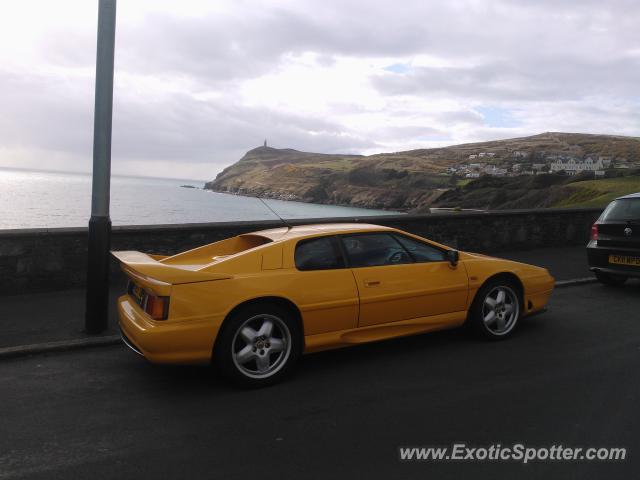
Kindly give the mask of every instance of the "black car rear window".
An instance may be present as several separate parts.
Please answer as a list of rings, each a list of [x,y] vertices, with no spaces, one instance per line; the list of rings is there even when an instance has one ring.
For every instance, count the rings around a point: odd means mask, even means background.
[[[620,199],[613,202],[606,208],[602,215],[600,220],[605,222],[618,221],[640,221],[640,198],[630,198],[626,199]]]

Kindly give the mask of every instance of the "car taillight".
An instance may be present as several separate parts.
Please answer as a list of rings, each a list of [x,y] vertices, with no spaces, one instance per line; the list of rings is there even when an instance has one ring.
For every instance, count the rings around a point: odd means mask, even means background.
[[[598,224],[593,224],[592,228],[591,229],[591,240],[597,241],[598,239]]]
[[[169,305],[169,297],[153,296],[155,295],[148,294],[146,298],[145,306],[144,311],[152,318],[156,320],[163,320],[167,319],[168,315]]]

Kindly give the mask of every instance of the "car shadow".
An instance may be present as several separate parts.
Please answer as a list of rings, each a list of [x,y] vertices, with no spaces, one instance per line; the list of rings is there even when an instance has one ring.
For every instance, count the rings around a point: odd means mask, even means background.
[[[347,369],[358,372],[364,367],[370,367],[372,362],[383,365],[387,362],[402,363],[405,356],[407,360],[407,367],[411,366],[414,358],[427,350],[435,355],[446,351],[446,355],[457,355],[470,349],[480,352],[492,343],[504,343],[487,341],[477,337],[465,327],[452,329],[355,345],[302,356],[292,378],[285,380],[285,384],[304,378],[306,382],[317,375],[323,376],[338,369],[343,372]],[[147,384],[166,384],[182,390],[197,391],[205,394],[242,391],[227,380],[213,366],[171,365],[156,365],[146,362],[139,363],[135,370],[141,374],[137,376],[137,381]],[[547,326],[543,314],[530,318],[524,318],[510,340],[506,340],[507,343],[520,337],[543,331]],[[276,388],[279,383],[267,389]]]

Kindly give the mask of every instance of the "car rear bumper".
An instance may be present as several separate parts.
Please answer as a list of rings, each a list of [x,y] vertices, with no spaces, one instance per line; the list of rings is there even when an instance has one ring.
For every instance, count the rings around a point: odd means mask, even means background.
[[[120,328],[120,335],[123,342],[129,349],[133,351],[139,355],[144,356],[144,353],[136,346],[132,340],[128,338],[126,334]]]
[[[640,267],[636,266],[613,264],[609,263],[609,255],[618,255],[640,257],[640,250],[634,249],[615,247],[606,247],[598,246],[595,241],[590,241],[587,247],[587,254],[589,269],[594,272],[598,271],[604,273],[623,275],[631,277],[640,277]]]
[[[210,363],[217,330],[215,319],[204,319],[181,321],[154,321],[144,314],[128,295],[123,295],[118,300],[119,324],[123,341],[127,346],[150,361],[156,363],[203,364]]]

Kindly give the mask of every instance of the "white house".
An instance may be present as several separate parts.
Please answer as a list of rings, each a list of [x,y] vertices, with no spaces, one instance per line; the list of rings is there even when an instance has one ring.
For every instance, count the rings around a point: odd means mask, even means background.
[[[523,151],[517,151],[517,150],[512,152],[512,156],[515,158],[524,158],[528,157],[528,153]]]
[[[487,166],[484,170],[486,174],[493,176],[504,176],[507,172],[507,170],[502,168],[498,168],[494,166]]]
[[[570,175],[575,175],[585,171],[590,171],[594,172],[606,169],[605,164],[601,158],[595,160],[588,156],[585,160],[576,160],[572,158],[566,161],[558,160],[551,163],[550,168],[552,172],[564,171]]]
[[[598,160],[602,161],[604,168],[609,168],[611,165],[612,161],[611,157],[607,156],[600,156],[599,155]]]

